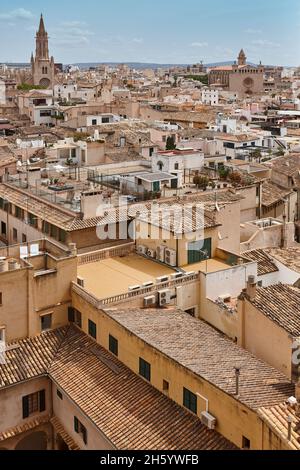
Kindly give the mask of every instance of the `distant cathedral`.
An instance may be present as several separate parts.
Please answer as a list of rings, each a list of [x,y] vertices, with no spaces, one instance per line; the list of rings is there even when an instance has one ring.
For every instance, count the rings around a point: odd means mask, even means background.
[[[32,53],[31,59],[32,73],[33,80],[33,84],[42,86],[46,88],[51,88],[54,84],[55,71],[55,67],[54,58],[49,56],[48,37],[48,33],[46,32],[43,17],[43,15],[41,15],[39,27],[36,37],[36,49],[35,58]]]

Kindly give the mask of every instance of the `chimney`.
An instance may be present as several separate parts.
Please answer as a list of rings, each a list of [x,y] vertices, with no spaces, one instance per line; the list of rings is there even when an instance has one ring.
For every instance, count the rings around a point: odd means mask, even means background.
[[[75,243],[69,243],[69,248],[70,252],[72,255],[73,256],[77,256],[77,247]]]
[[[4,272],[6,269],[6,265],[5,261],[1,260],[0,263],[0,272]]]
[[[287,418],[288,426],[288,441],[291,441],[292,437],[292,431],[293,417],[289,415]]]
[[[239,367],[235,367],[235,371],[236,385],[236,392],[235,394],[238,398],[239,394],[239,387],[240,383],[239,382],[240,378],[240,374],[241,368]]]
[[[295,388],[295,397],[297,400],[298,404],[300,404],[300,380],[296,383]]]
[[[251,301],[255,300],[256,295],[257,287],[256,279],[254,275],[250,275],[248,278],[246,292],[249,299]]]
[[[11,271],[16,270],[18,268],[18,264],[17,260],[13,259],[10,259],[8,262],[8,270]]]

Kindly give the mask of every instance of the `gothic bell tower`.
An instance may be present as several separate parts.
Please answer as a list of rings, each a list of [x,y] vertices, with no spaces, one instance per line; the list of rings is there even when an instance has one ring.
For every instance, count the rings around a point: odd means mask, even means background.
[[[49,58],[48,34],[46,31],[44,23],[43,15],[41,15],[39,29],[36,35],[36,47],[35,58],[32,53],[31,60],[33,83],[34,85],[38,85],[47,88],[53,87],[54,82],[55,70],[54,57]]]
[[[245,53],[243,49],[241,49],[241,50],[238,57],[238,65],[241,66],[245,66],[247,61],[247,58]]]

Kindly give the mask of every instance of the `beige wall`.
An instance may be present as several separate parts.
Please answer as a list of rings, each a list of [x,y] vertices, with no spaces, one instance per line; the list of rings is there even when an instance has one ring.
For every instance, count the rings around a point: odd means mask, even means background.
[[[251,440],[251,449],[261,449],[262,443],[262,423],[255,412],[244,406],[232,396],[228,395],[211,384],[162,354],[128,331],[101,311],[95,308],[73,292],[73,306],[82,313],[82,327],[84,331],[88,332],[88,318],[97,324],[97,342],[108,350],[109,333],[119,340],[119,359],[133,371],[139,374],[139,356],[152,364],[152,386],[163,392],[163,380],[167,380],[170,384],[169,397],[183,407],[183,386],[194,393],[200,393],[209,399],[209,412],[216,417],[218,422],[216,430],[238,446],[242,448],[242,437],[244,436]],[[198,417],[205,409],[205,403],[199,399],[198,410]]]
[[[24,425],[35,417],[40,417],[49,415],[52,411],[51,394],[51,383],[49,379],[44,377],[44,378],[35,379],[21,383],[12,387],[5,388],[0,390],[0,433],[1,433],[17,426]],[[23,419],[22,397],[42,390],[46,390],[46,411],[42,413],[39,412],[34,415],[30,415],[27,419]]]
[[[217,228],[206,229],[204,231],[199,231],[189,234],[183,234],[182,239],[176,240],[173,234],[162,229],[140,221],[136,223],[136,231],[142,235],[137,241],[137,245],[144,245],[151,249],[156,250],[159,246],[163,245],[176,251],[178,255],[178,266],[182,267],[188,265],[188,244],[194,241],[212,238],[212,257],[214,257],[218,246],[218,232]],[[190,265],[192,270],[192,265]]]
[[[255,306],[245,299],[244,301],[240,300],[238,304],[238,344],[280,371],[291,379],[292,353],[292,348],[293,340],[287,332],[274,322],[261,313]]]
[[[111,450],[115,449],[111,442],[96,427],[82,412],[79,407],[75,405],[65,393],[53,382],[52,389],[53,413],[63,424],[65,430],[68,434],[77,444],[81,450]],[[87,444],[86,446],[81,436],[74,431],[74,419],[75,415],[87,430]],[[57,389],[63,394],[63,400],[60,399],[57,394]]]

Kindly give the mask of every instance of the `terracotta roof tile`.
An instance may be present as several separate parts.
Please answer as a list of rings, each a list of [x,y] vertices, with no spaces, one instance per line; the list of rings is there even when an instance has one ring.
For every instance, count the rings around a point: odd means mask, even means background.
[[[126,367],[116,358],[97,344],[90,338],[75,328],[71,327],[51,366],[49,372],[50,376],[58,385],[81,409],[106,436],[117,449],[131,450],[147,449],[172,450],[183,449],[187,450],[204,449],[234,449],[234,446],[216,432],[208,430],[197,417],[188,412],[172,401]]]
[[[235,344],[226,337],[204,322],[194,318],[183,312],[176,310],[131,309],[127,310],[116,309],[106,310],[107,314],[129,331],[163,354],[172,359],[195,374],[213,384],[248,407],[255,410],[260,407],[279,404],[295,393],[295,388],[284,375]],[[235,376],[234,369],[237,365],[241,367],[240,394],[237,399],[235,395]]]

